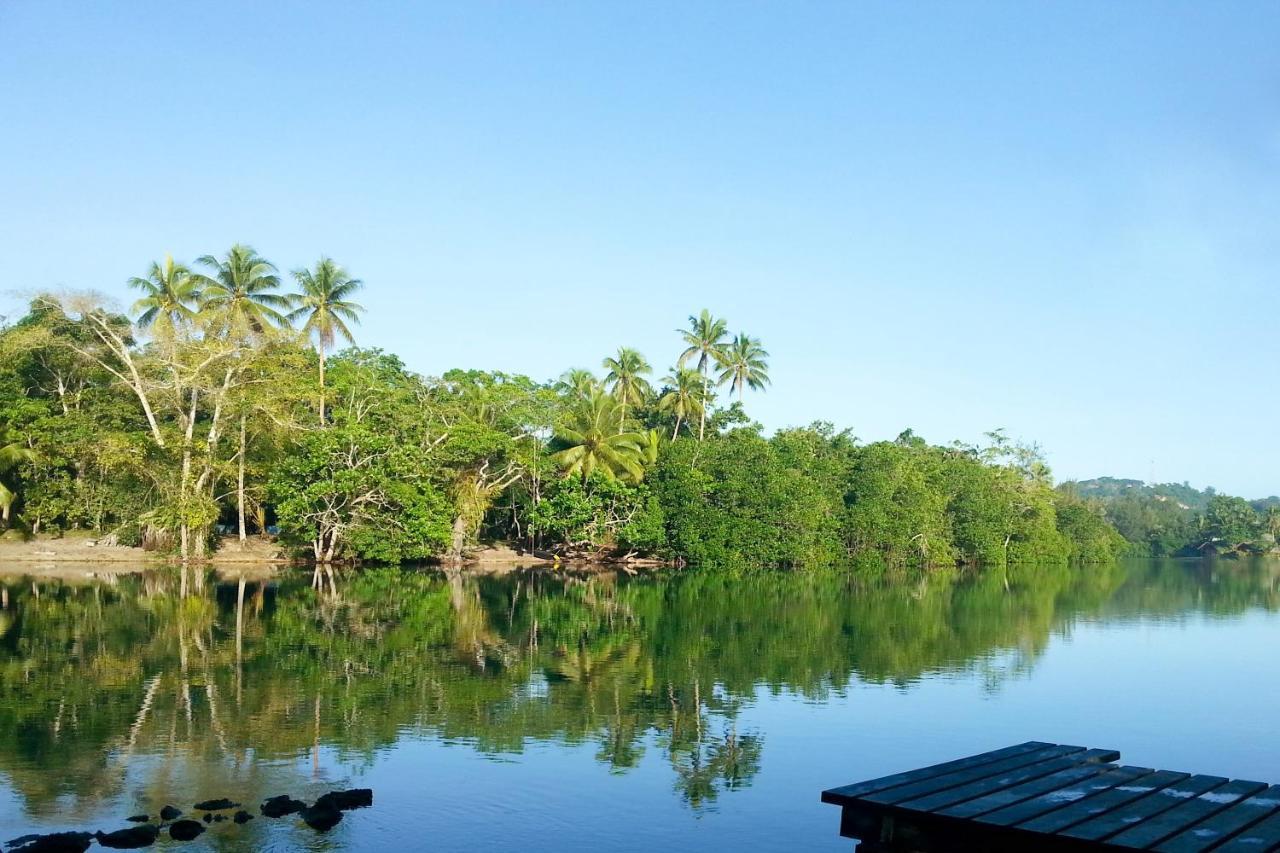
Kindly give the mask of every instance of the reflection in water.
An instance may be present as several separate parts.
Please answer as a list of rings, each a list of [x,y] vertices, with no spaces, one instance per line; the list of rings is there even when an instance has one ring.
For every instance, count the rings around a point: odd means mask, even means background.
[[[1051,638],[1081,619],[1174,617],[1191,611],[1217,616],[1280,607],[1280,576],[1274,563],[1170,564],[1135,562],[1102,569],[1024,568],[967,578],[941,575],[870,584],[836,572],[733,574],[702,570],[639,579],[609,574],[580,577],[521,572],[493,578],[388,569],[349,574],[318,590],[305,574],[274,581],[189,582],[170,569],[89,585],[7,578],[0,589],[0,775],[32,824],[90,814],[109,800],[155,808],[177,796],[229,796],[249,803],[323,779],[322,752],[353,773],[371,764],[377,753],[411,735],[464,745],[494,757],[519,752],[534,744],[595,744],[595,758],[617,774],[638,766],[647,749],[660,751],[676,793],[696,811],[752,781],[768,757],[768,732],[740,724],[741,711],[763,691],[788,691],[820,702],[858,682],[909,687],[923,678],[979,675],[990,691],[1032,669]]]

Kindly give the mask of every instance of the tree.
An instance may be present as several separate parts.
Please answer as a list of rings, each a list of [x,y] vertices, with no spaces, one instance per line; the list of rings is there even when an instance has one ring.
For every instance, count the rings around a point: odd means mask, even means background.
[[[155,328],[161,333],[171,333],[176,326],[193,321],[200,298],[199,282],[184,265],[175,263],[171,255],[166,255],[163,262],[153,262],[146,276],[129,278],[128,285],[145,293],[133,304],[132,311],[138,314],[135,324],[142,329]]]
[[[587,399],[602,388],[600,381],[592,372],[584,368],[571,368],[563,373],[555,385],[556,390],[568,397],[575,400]]]
[[[670,415],[675,419],[671,437],[672,441],[678,436],[681,425],[703,415],[705,408],[704,386],[700,375],[693,369],[677,368],[663,380],[667,388],[658,401],[659,410]]]
[[[195,281],[201,288],[201,312],[205,314],[212,327],[219,331],[241,336],[263,333],[271,327],[288,326],[288,318],[281,312],[291,307],[290,297],[274,292],[281,285],[275,266],[259,256],[253,248],[242,244],[234,244],[221,260],[211,255],[200,256],[197,263],[210,269],[213,275],[195,274]]]
[[[740,402],[743,398],[745,386],[754,390],[763,390],[770,382],[767,362],[768,352],[764,350],[759,339],[753,338],[744,333],[739,333],[727,347],[722,350],[717,359],[717,364],[722,369],[717,382],[722,385],[728,384],[732,390],[737,392]]]
[[[628,406],[640,406],[652,392],[650,384],[644,377],[652,372],[651,367],[640,352],[632,348],[621,347],[615,357],[605,358],[602,366],[608,371],[605,381],[610,391],[621,405],[620,431],[625,425]]]
[[[615,478],[638,483],[644,476],[644,437],[641,433],[624,431],[623,408],[620,402],[602,393],[597,393],[570,412],[555,428],[555,444],[561,448],[552,454],[553,460],[562,467],[565,476],[579,476],[585,481],[597,471],[609,480]]]
[[[35,454],[7,429],[0,427],[0,475],[8,474],[16,468],[20,463],[35,460]],[[17,496],[17,486],[11,483],[7,484],[0,479],[0,522],[5,527],[9,526],[11,508]]]
[[[301,329],[304,335],[315,340],[319,361],[319,419],[322,426],[325,422],[325,375],[326,353],[334,344],[336,337],[354,345],[354,339],[347,322],[358,323],[363,307],[347,298],[364,286],[360,280],[351,278],[343,268],[328,258],[322,257],[312,270],[295,270],[292,274],[302,291],[290,297],[295,309],[286,316],[290,322],[305,318]]]
[[[709,370],[711,363],[720,361],[723,357],[725,349],[724,339],[728,333],[726,320],[715,318],[704,308],[698,316],[688,316],[689,329],[678,330],[687,346],[678,358],[677,367],[682,368],[692,359],[696,359],[696,368],[703,378],[703,409],[699,417],[699,441],[703,440],[705,435],[706,405],[710,397],[709,386]]]

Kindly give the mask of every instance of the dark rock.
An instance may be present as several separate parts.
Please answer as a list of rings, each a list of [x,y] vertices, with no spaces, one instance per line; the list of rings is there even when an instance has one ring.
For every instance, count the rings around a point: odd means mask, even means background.
[[[262,803],[260,809],[262,814],[267,817],[276,818],[299,812],[306,808],[306,804],[287,795],[282,795],[270,798]]]
[[[136,823],[144,823],[149,821],[149,815],[143,814],[139,814],[141,815],[136,815],[126,818],[126,821]]]
[[[317,831],[326,832],[342,820],[342,812],[330,805],[317,803],[313,806],[303,810],[300,815],[304,822]]]
[[[171,821],[181,816],[184,812],[171,805],[166,805],[161,809],[160,814],[161,819],[165,821]]]
[[[186,841],[193,840],[201,834],[206,831],[204,826],[195,820],[185,819],[174,822],[169,828],[170,835],[174,840],[181,841]]]
[[[200,802],[195,804],[193,808],[200,811],[216,811],[230,809],[239,807],[240,803],[224,798],[219,798]]]
[[[85,832],[61,832],[55,833],[31,836],[24,836],[26,842],[22,846],[12,847],[10,851],[20,851],[20,853],[83,853],[87,850],[93,839],[92,834]]]
[[[349,810],[371,806],[373,801],[373,793],[371,789],[362,788],[340,791],[335,791],[324,794],[317,800],[316,805],[327,805],[339,810]]]
[[[213,815],[207,812],[203,817],[203,821],[207,824],[213,822]]]
[[[233,820],[238,824],[243,824],[253,819],[253,815],[246,811],[241,810],[234,813]]]
[[[213,820],[216,822],[221,822],[227,820],[227,816],[223,814],[218,814],[213,816]]]
[[[104,847],[120,849],[132,849],[150,846],[158,839],[159,827],[151,824],[128,828],[108,833],[97,832],[96,837],[99,843]]]

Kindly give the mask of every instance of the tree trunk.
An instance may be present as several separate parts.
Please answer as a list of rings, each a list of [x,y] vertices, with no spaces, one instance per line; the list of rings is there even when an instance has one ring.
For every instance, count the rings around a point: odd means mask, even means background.
[[[319,400],[319,421],[322,428],[325,424],[326,419],[325,396],[325,350],[323,344],[318,345],[319,361],[319,383],[320,387]]]
[[[675,424],[671,438],[672,441],[676,440],[681,423],[681,418],[678,414],[676,419]]]
[[[707,398],[709,386],[709,381],[707,375],[704,370],[703,395],[699,429],[699,440],[701,443],[704,439],[706,418]]]
[[[450,561],[460,562],[467,535],[467,524],[465,518],[460,515],[455,518],[452,528],[451,540],[449,552]]]
[[[242,413],[240,419],[237,493],[238,537],[242,543],[246,541],[245,484],[246,429],[246,415]]]

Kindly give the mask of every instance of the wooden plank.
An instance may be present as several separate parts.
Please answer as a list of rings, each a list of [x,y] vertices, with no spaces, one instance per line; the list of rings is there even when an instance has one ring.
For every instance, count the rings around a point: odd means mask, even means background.
[[[975,820],[981,823],[999,826],[1014,826],[1046,813],[1094,796],[1121,784],[1125,784],[1154,772],[1151,768],[1125,767],[1109,767],[1093,777],[1088,777],[998,810],[977,816]]]
[[[1000,788],[1010,787],[1086,763],[1101,763],[1114,760],[1118,755],[1112,750],[1091,749],[1063,757],[1040,761],[1002,774],[997,778],[985,778],[896,804],[901,808],[919,811],[933,811],[990,793]]]
[[[865,795],[859,799],[866,802],[890,805],[987,778],[995,787],[1002,774],[1048,759],[1085,753],[1085,747],[1058,745],[1025,753],[998,761],[934,776],[924,780]]]
[[[1019,754],[1054,746],[1047,742],[1029,741],[1023,743],[926,767],[826,790],[822,794],[822,802],[841,804],[867,794],[918,781],[944,773],[986,764]]]
[[[1087,797],[1016,825],[1018,829],[1048,834],[1058,833],[1069,827],[1110,811],[1165,787],[1187,779],[1190,774],[1161,770],[1140,776],[1092,796]]]
[[[1280,814],[1274,814],[1247,828],[1218,847],[1213,848],[1214,852],[1231,853],[1269,853],[1280,848]]]
[[[1106,769],[1109,765],[1097,764],[1082,764],[1069,769],[1053,773],[1041,778],[1003,789],[938,810],[934,814],[964,819],[991,812],[1096,775]]]
[[[1239,801],[1266,788],[1266,784],[1247,780],[1234,780],[1212,790],[1184,800],[1172,808],[1158,814],[1108,839],[1107,843],[1113,846],[1137,849],[1147,849]]]
[[[1280,785],[1275,785],[1257,794],[1244,799],[1203,821],[1160,843],[1155,849],[1167,853],[1200,853],[1217,843],[1274,814],[1280,814]]]
[[[1118,833],[1151,817],[1176,806],[1185,800],[1216,788],[1229,782],[1224,776],[1194,775],[1176,785],[1167,787],[1119,808],[1064,830],[1063,835],[1084,840],[1099,840]]]

